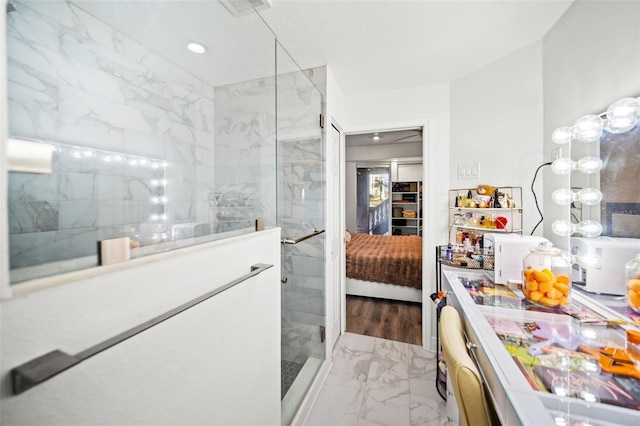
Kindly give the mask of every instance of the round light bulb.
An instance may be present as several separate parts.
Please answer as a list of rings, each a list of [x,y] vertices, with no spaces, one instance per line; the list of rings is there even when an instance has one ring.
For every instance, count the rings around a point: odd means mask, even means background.
[[[565,237],[571,235],[574,231],[574,226],[567,220],[557,220],[552,223],[552,231],[557,235]]]
[[[634,128],[637,123],[639,106],[637,100],[633,98],[624,98],[610,105],[606,113],[607,119],[607,130],[612,133],[623,133]]]
[[[565,175],[571,172],[573,167],[573,163],[570,158],[559,158],[554,161],[551,166],[551,170],[555,173],[559,175]]]
[[[602,134],[603,124],[602,118],[596,115],[586,115],[577,120],[574,127],[578,141],[579,140],[586,143],[598,142]]]
[[[600,267],[602,262],[602,258],[596,254],[587,254],[580,256],[576,256],[574,263],[578,263],[584,267]]]
[[[555,130],[552,134],[552,141],[555,143],[560,145],[567,144],[572,140],[573,132],[571,127],[565,126],[566,127],[561,127]]]
[[[584,188],[577,192],[577,198],[582,204],[587,205],[595,205],[601,202],[603,197],[602,192],[595,188]]]
[[[602,232],[602,225],[598,221],[590,220],[586,220],[579,223],[578,229],[580,233],[581,233],[583,237],[592,238],[600,236]]]
[[[570,189],[566,188],[561,188],[556,190],[552,193],[551,197],[554,202],[559,205],[569,205],[573,200],[574,194]]]
[[[601,159],[597,157],[584,157],[577,162],[577,168],[581,173],[586,174],[591,174],[599,172],[602,169],[603,163]]]

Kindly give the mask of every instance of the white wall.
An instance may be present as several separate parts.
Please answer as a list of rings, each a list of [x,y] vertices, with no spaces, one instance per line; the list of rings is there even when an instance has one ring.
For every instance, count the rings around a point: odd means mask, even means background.
[[[536,168],[543,162],[542,147],[542,108],[543,102],[542,79],[542,42],[537,42],[460,79],[451,83],[451,132],[449,182],[451,188],[473,188],[480,184],[487,184],[495,186],[519,186],[523,188],[524,219],[525,234],[529,234],[539,219],[530,187]],[[458,164],[480,163],[480,179],[457,179]],[[537,194],[541,195],[542,189],[540,173],[536,185]]]
[[[345,97],[345,131],[349,133],[362,131],[392,129],[421,126],[428,122],[423,138],[433,154],[431,158],[424,157],[423,162],[427,175],[425,190],[429,192],[429,184],[434,183],[434,190],[426,196],[425,202],[435,214],[424,230],[430,249],[437,244],[446,241],[447,217],[447,195],[449,170],[449,153],[447,148],[449,144],[449,84],[416,87],[398,90]],[[431,277],[431,271],[425,271],[426,276]]]
[[[609,104],[623,97],[636,97],[640,95],[640,1],[576,1],[544,38],[543,69],[544,97],[544,148],[545,158],[549,159],[551,150],[558,147],[549,138],[557,127],[573,125],[577,119],[586,114],[597,114],[606,110]],[[545,218],[568,218],[567,212],[551,203],[550,196],[553,190],[569,184],[568,178],[559,178],[547,169],[544,175]],[[550,229],[552,220],[544,220],[544,234],[558,245],[568,245],[567,239],[554,238]]]
[[[280,229],[261,232],[158,255],[162,260],[156,261],[151,257],[129,261],[135,266],[2,301],[2,328],[1,391],[2,423],[7,425],[28,424],[72,425],[103,424],[185,424],[280,424]],[[10,369],[55,349],[75,354],[248,273],[254,263],[274,264],[272,268],[138,335],[100,353],[20,395],[11,396]]]
[[[435,261],[432,248],[447,241],[447,206],[449,166],[449,84],[440,84],[398,90],[345,97],[345,119],[344,128],[347,133],[372,130],[381,130],[425,126],[423,135],[424,145],[423,164],[425,177],[423,186],[424,196],[423,205],[425,209],[423,232],[423,302],[423,341],[426,348],[435,348],[433,338],[435,334],[435,317],[433,308],[428,297],[435,288]]]

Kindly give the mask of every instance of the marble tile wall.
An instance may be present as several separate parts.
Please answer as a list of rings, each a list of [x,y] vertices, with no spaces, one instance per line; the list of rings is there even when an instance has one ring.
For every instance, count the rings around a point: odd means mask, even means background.
[[[209,194],[214,192],[214,88],[144,46],[111,28],[74,5],[63,1],[17,1],[17,11],[7,14],[8,96],[9,134],[16,137],[52,141],[74,146],[92,148],[128,156],[135,155],[166,161],[166,226],[169,230],[173,224],[209,222]],[[52,176],[40,177],[10,174],[10,261],[13,268],[59,259],[61,253],[70,258],[95,254],[95,241],[140,230],[141,223],[153,226],[144,209],[134,205],[147,206],[152,188],[143,182],[132,183],[129,179],[130,170],[117,174],[101,174],[85,169],[57,169]]]
[[[256,218],[263,218],[266,227],[276,227],[276,112],[276,84],[275,77],[267,77],[261,79],[216,87],[214,91],[215,122],[214,171],[215,188],[209,198],[211,219],[216,232],[243,228],[253,225]]]

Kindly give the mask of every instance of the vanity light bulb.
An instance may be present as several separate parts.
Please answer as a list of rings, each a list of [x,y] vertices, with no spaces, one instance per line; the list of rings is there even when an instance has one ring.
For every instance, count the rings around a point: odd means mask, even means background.
[[[566,188],[561,188],[556,190],[552,193],[551,197],[554,202],[559,205],[568,205],[572,202],[574,198],[574,194],[570,189]]]
[[[623,133],[634,128],[637,123],[639,106],[637,100],[633,98],[624,98],[610,105],[606,113],[607,121],[607,130],[612,133]]]
[[[603,126],[603,119],[596,115],[586,115],[577,120],[574,126],[577,139],[586,143],[598,142],[602,134]]]
[[[577,200],[581,202],[584,205],[595,205],[601,202],[603,197],[602,192],[595,188],[584,188],[579,191],[576,195]]]
[[[568,158],[559,158],[554,160],[551,166],[551,170],[555,173],[559,175],[565,175],[569,174],[572,170],[573,166],[573,162]]]
[[[586,174],[591,174],[599,172],[602,169],[603,163],[601,159],[597,157],[584,157],[577,162],[577,168],[581,173]]]
[[[578,230],[582,235],[584,237],[588,238],[592,238],[600,236],[602,232],[602,225],[598,221],[590,220],[586,220],[581,222],[578,226]]]
[[[555,234],[560,236],[565,237],[569,236],[574,233],[575,228],[573,224],[572,224],[567,220],[557,220],[552,223],[552,230]]]
[[[557,144],[561,145],[568,144],[572,139],[573,135],[573,131],[571,127],[565,126],[566,127],[561,127],[555,130],[552,134],[552,141]]]

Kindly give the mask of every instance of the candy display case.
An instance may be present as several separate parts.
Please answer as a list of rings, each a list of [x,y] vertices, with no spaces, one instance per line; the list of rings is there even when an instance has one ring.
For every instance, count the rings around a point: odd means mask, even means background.
[[[561,310],[528,303],[519,290],[493,283],[486,273],[452,270],[443,272],[443,289],[447,294],[447,303],[457,309],[462,316],[470,354],[477,365],[487,387],[487,393],[496,410],[502,424],[516,425],[567,424],[617,424],[621,425],[638,424],[640,417],[640,368],[634,363],[632,347],[633,341],[627,338],[628,333],[636,335],[639,331],[628,316],[623,315],[579,291],[573,293],[569,304]],[[447,404],[454,403],[452,394],[447,392]]]

